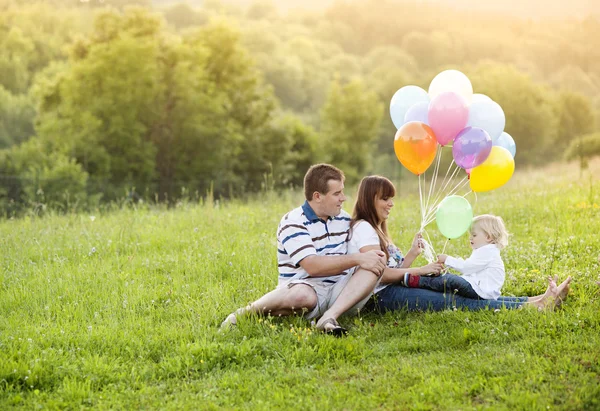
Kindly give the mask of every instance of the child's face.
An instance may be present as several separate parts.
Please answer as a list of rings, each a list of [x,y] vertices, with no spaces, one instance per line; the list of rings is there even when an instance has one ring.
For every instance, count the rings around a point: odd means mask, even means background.
[[[477,249],[481,247],[492,243],[491,238],[484,233],[476,224],[471,230],[470,239],[470,243],[473,250]]]

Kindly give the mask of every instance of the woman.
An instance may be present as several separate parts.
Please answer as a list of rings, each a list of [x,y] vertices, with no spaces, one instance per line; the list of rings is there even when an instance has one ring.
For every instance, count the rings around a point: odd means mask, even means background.
[[[428,309],[436,311],[457,307],[473,310],[502,308],[513,309],[528,305],[543,309],[559,305],[569,292],[570,277],[557,287],[554,279],[550,279],[549,287],[544,294],[533,297],[509,297],[501,296],[496,300],[474,299],[422,289],[404,287],[401,283],[406,273],[413,275],[437,275],[442,271],[443,265],[437,262],[416,268],[411,268],[412,264],[422,251],[422,239],[420,233],[416,235],[409,251],[405,257],[391,241],[387,228],[387,220],[394,204],[393,199],[396,191],[394,186],[387,178],[379,176],[367,176],[361,181],[351,223],[351,232],[347,253],[364,252],[371,250],[383,250],[388,260],[388,266],[381,277],[380,282],[374,290],[375,296],[366,307],[382,312],[405,308],[411,311]]]

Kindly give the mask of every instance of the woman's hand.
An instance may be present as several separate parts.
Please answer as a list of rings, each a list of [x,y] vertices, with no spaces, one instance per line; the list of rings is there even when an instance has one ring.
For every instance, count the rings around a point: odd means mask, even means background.
[[[424,248],[424,241],[420,232],[418,232],[414,236],[410,251],[409,252],[414,254],[417,256],[421,254],[423,252]]]
[[[441,273],[444,268],[444,265],[438,262],[435,262],[419,268],[419,275],[425,275],[432,274],[433,276],[437,276]]]

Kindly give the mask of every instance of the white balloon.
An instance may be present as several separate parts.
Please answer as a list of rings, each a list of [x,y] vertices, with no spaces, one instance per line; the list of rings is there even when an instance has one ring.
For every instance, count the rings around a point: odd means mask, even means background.
[[[490,97],[484,94],[479,93],[475,93],[472,97],[472,103],[483,101],[493,101]]]
[[[428,94],[431,99],[444,92],[454,92],[460,95],[470,104],[473,96],[473,90],[472,85],[468,77],[458,70],[447,70],[438,74],[432,81],[429,87]]]

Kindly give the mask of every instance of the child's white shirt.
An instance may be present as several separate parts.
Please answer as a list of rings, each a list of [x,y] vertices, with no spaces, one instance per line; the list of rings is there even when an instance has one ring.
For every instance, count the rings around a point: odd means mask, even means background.
[[[465,260],[449,256],[446,259],[445,264],[450,267],[462,273],[462,277],[467,281],[481,298],[496,300],[501,294],[500,292],[505,279],[505,267],[500,255],[500,250],[496,244],[489,244],[475,249],[469,258]]]

